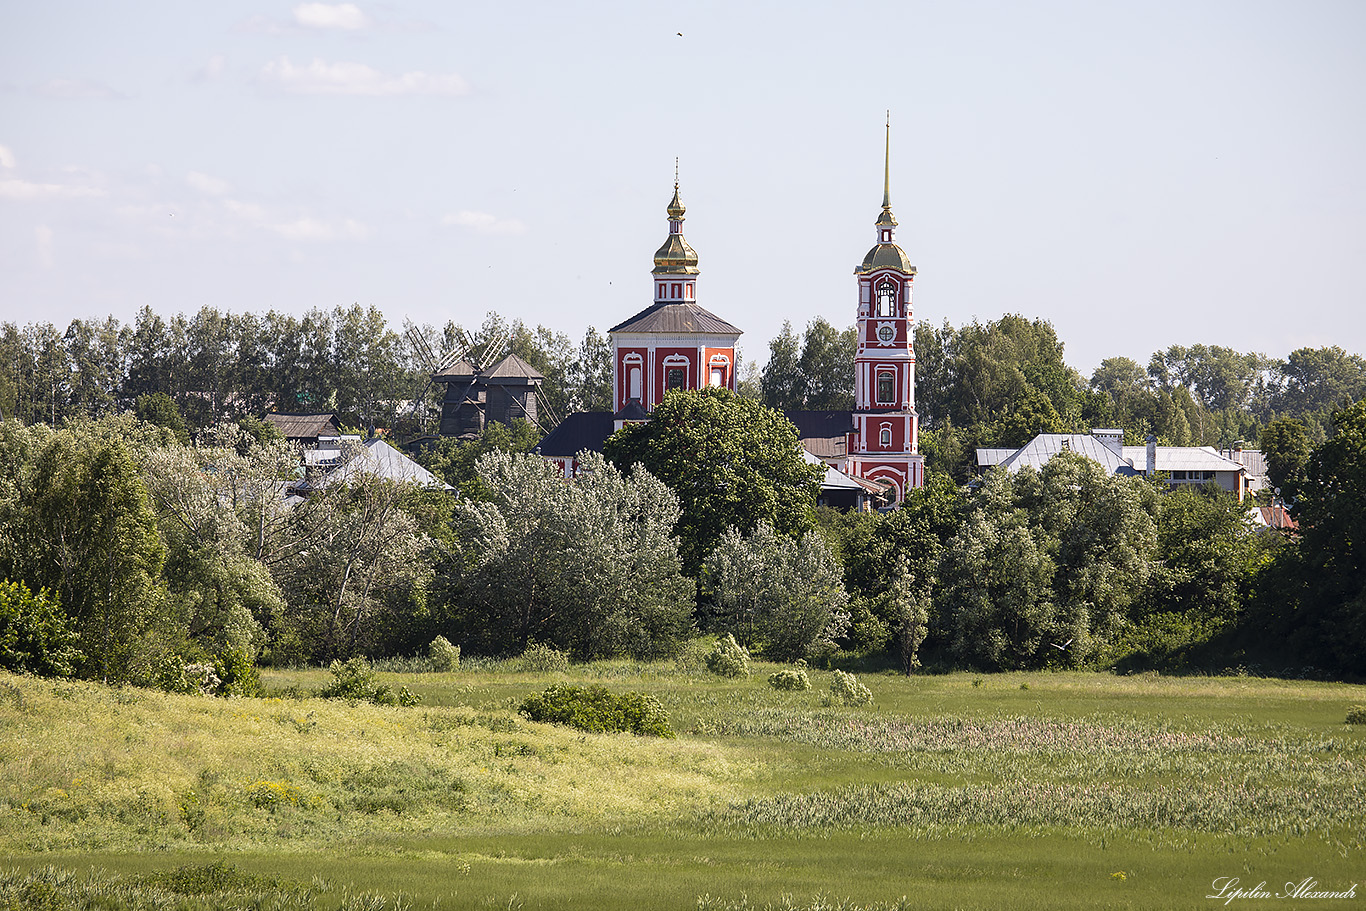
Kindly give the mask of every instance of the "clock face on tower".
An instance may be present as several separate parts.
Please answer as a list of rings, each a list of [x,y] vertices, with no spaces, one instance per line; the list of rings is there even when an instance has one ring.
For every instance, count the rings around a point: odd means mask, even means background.
[[[888,325],[883,325],[878,331],[878,336],[881,341],[886,342],[892,341],[894,334],[894,329]]]

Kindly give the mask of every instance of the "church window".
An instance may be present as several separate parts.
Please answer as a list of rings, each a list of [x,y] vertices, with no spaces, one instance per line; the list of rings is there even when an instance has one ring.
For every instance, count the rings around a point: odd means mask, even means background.
[[[880,371],[877,376],[877,404],[894,404],[895,400],[895,381],[894,374],[890,371]]]
[[[710,372],[710,385],[716,387],[724,386],[724,368],[713,366]]]
[[[688,301],[694,299],[694,286],[691,282],[685,285],[685,297]]]
[[[629,391],[628,398],[640,400],[642,396],[641,393],[641,385],[642,371],[640,366],[632,366],[629,370]]]
[[[681,299],[682,295],[681,287],[682,288],[681,283],[674,283],[672,287],[672,297],[675,299]]]
[[[890,427],[884,426],[880,433],[880,445],[884,447],[891,447],[892,436]]]
[[[666,370],[666,391],[686,388],[686,367],[668,367]]]
[[[892,282],[885,280],[879,284],[877,291],[877,316],[882,317],[891,317],[895,315],[896,307],[896,288]]]

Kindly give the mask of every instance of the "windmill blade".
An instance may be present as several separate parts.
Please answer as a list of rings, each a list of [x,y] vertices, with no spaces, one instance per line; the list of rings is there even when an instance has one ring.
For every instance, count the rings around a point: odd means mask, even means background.
[[[481,372],[496,362],[511,338],[511,329],[506,329],[486,346],[480,356],[479,363],[475,365]]]
[[[437,372],[435,365],[436,361],[429,343],[422,332],[411,320],[405,319],[404,323],[405,335],[414,352],[429,372]]]

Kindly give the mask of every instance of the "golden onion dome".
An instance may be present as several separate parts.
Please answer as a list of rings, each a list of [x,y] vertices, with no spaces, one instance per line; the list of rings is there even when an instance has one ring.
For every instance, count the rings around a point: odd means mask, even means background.
[[[655,253],[653,274],[699,274],[698,255],[682,236],[682,224],[686,209],[681,201],[677,182],[673,197],[667,208],[670,224],[670,233],[664,244]]]
[[[891,268],[910,275],[916,274],[916,267],[910,263],[909,259],[900,246],[894,243],[879,243],[870,250],[856,271],[861,274],[865,274],[885,268]]]

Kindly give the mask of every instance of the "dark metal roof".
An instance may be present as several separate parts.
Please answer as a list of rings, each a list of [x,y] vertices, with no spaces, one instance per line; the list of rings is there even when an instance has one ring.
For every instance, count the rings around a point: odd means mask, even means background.
[[[837,437],[855,430],[852,418],[853,412],[844,410],[829,411],[788,410],[783,413],[797,428],[799,439]]]
[[[644,421],[649,420],[649,415],[638,399],[631,399],[617,412],[613,416],[613,420],[630,421]]]
[[[554,430],[542,439],[535,451],[546,457],[573,457],[585,449],[601,453],[604,443],[614,432],[614,415],[609,412],[578,412],[567,416]]]
[[[669,303],[661,302],[653,305],[608,330],[613,333],[618,332],[693,333],[699,334],[740,335],[743,331],[694,303]]]

